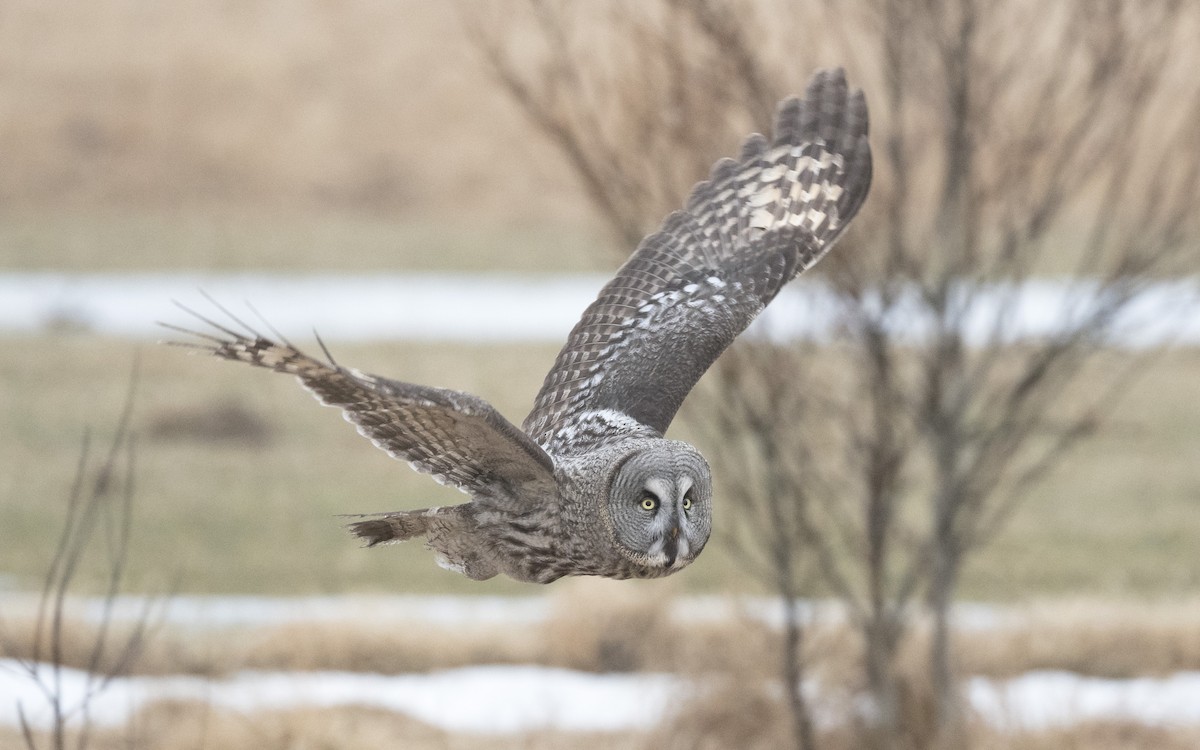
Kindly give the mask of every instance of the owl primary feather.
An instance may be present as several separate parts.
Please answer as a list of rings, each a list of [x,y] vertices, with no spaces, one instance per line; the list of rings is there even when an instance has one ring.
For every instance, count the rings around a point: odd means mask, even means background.
[[[861,91],[850,92],[840,69],[815,73],[803,99],[791,98],[780,103],[772,139],[753,134],[737,158],[718,161],[708,180],[697,184],[683,209],[668,216],[659,231],[645,238],[581,317],[558,356],[520,429],[483,400],[471,394],[389,380],[307,355],[276,334],[274,341],[235,319],[226,326],[204,318],[211,332],[191,332],[211,354],[293,375],[324,404],[338,407],[377,447],[471,496],[465,504],[355,517],[349,528],[369,546],[423,538],[443,566],[480,581],[502,573],[521,581],[547,583],[570,574],[642,579],[670,575],[699,556],[711,533],[713,484],[708,464],[695,447],[663,437],[681,403],[703,373],[791,279],[820,260],[861,207],[871,180],[867,108]]]

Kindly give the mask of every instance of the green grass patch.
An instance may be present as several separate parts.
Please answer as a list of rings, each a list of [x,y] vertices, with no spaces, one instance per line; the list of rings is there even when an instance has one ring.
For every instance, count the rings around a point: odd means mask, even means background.
[[[1200,351],[1184,350],[1168,354],[1152,365],[1100,426],[1099,433],[1079,446],[1039,485],[1030,492],[1001,535],[967,566],[963,593],[969,597],[1016,597],[1035,592],[1050,595],[1081,593],[1100,596],[1169,596],[1196,591],[1200,583],[1200,556],[1195,555],[1200,530]],[[1120,366],[1111,359],[1096,366]]]
[[[35,587],[47,565],[62,519],[84,427],[91,425],[93,449],[99,449],[112,432],[136,355],[141,361],[135,411],[137,474],[136,528],[129,579],[133,589],[154,589],[175,583],[185,591],[303,593],[359,591],[531,592],[534,588],[501,578],[479,584],[437,567],[420,544],[363,550],[341,528],[337,514],[413,508],[466,501],[461,493],[439,485],[371,446],[335,410],[322,407],[291,379],[168,348],[77,335],[7,339],[9,355],[0,364],[0,416],[7,428],[0,432],[0,493],[0,571],[21,588]],[[335,345],[340,361],[393,377],[469,390],[488,398],[513,421],[521,421],[557,351],[553,346],[462,347],[419,344]],[[694,581],[709,582],[724,575],[708,565],[697,566]],[[94,589],[102,580],[100,568],[83,571],[81,580]],[[210,419],[214,411],[225,415],[224,427]]]
[[[531,593],[537,589],[500,578],[480,584],[438,568],[419,544],[363,551],[340,529],[337,514],[413,508],[464,501],[465,497],[414,472],[366,443],[333,409],[322,408],[290,379],[173,349],[82,335],[65,335],[5,339],[0,373],[0,572],[22,589],[37,586],[59,529],[84,427],[90,425],[97,448],[112,433],[135,355],[142,359],[135,407],[137,508],[129,581],[134,591],[176,585],[183,591],[288,593],[391,592]],[[1194,591],[1200,580],[1200,557],[1193,553],[1200,534],[1200,472],[1200,352],[1182,351],[1163,356],[1119,405],[1107,426],[1031,493],[1004,533],[966,566],[962,594],[969,599],[1000,599],[1053,595],[1166,597]],[[341,362],[392,377],[468,390],[489,399],[514,422],[522,420],[558,348],[551,345],[464,346],[409,343],[343,345],[333,342]],[[721,544],[713,543],[693,566],[672,580],[684,591],[755,591],[744,571]],[[95,589],[101,580],[99,567],[82,572],[85,584]],[[717,518],[738,511],[718,499]]]

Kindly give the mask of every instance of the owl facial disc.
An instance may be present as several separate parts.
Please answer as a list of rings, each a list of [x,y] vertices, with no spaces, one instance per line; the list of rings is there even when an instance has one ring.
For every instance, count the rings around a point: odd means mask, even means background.
[[[623,462],[612,483],[609,500],[609,509],[615,540],[622,555],[639,565],[665,575],[686,566],[697,556],[707,540],[711,529],[711,477],[707,463],[692,447],[684,443],[659,439],[653,441]]]

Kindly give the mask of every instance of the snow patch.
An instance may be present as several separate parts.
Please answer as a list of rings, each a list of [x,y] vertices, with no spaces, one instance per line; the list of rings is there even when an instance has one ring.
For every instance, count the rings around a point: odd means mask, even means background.
[[[250,300],[276,328],[291,335],[317,329],[327,340],[562,341],[608,278],[594,275],[524,276],[497,274],[327,275],[244,275],[0,273],[0,330],[30,332],[66,327],[122,336],[181,340],[181,336],[154,325],[156,320],[198,329],[205,326],[171,305],[172,298],[220,322],[228,322],[196,290],[203,290],[251,324],[262,325],[242,303]],[[1058,335],[1070,330],[1094,310],[1101,295],[1094,280],[1036,279],[1017,284],[993,284],[977,291],[964,284],[953,290],[948,308],[955,327],[972,345],[994,340],[1007,342]],[[1107,344],[1135,348],[1167,344],[1200,345],[1200,282],[1189,279],[1152,283],[1137,292],[1112,327]],[[848,312],[842,300],[824,283],[802,279],[786,286],[750,329],[750,334],[777,339],[828,339],[842,334]],[[917,341],[947,322],[932,319],[913,289],[900,289],[886,309],[879,294],[873,303],[886,327],[905,338]],[[639,310],[644,313],[677,300],[681,292],[660,293]],[[718,289],[726,284],[715,276],[704,280]]]
[[[1067,726],[1086,721],[1128,721],[1152,725],[1200,725],[1200,672],[1183,672],[1161,678],[1110,679],[1087,677],[1060,671],[1035,671],[1001,682],[975,677],[966,682],[966,691],[970,704],[990,725],[1003,729],[1041,730]]]
[[[507,733],[544,729],[572,731],[610,731],[653,727],[681,700],[685,682],[669,675],[604,675],[530,666],[484,666],[413,675],[387,675],[335,672],[288,673],[244,672],[219,681],[193,677],[137,677],[116,679],[88,705],[90,720],[97,726],[120,726],[146,705],[162,700],[203,701],[215,707],[250,713],[255,711],[355,705],[381,708],[404,714],[449,731]],[[42,695],[16,662],[0,659],[0,723],[17,726],[19,706],[34,727],[49,727],[52,717]],[[90,684],[86,672],[64,668],[59,676],[65,706],[75,717]],[[50,682],[53,668],[37,664],[39,676]]]
[[[665,674],[597,674],[533,666],[482,666],[423,674],[387,675],[337,672],[244,672],[219,681],[194,677],[136,677],[115,679],[105,690],[94,695],[88,708],[91,720],[98,726],[120,726],[139,710],[158,700],[193,700],[240,712],[354,705],[390,709],[452,732],[509,733],[547,729],[567,731],[614,731],[650,728],[668,718],[702,688],[700,683]],[[1055,728],[1091,720],[1122,720],[1157,725],[1200,725],[1200,672],[1183,672],[1168,677],[1116,680],[1085,677],[1063,672],[1033,672],[1003,682],[975,677],[964,683],[969,704],[985,722],[1000,730]],[[35,727],[47,727],[52,719],[43,695],[18,662],[0,659],[0,723],[17,727],[21,710]],[[85,672],[65,668],[58,674],[67,711],[77,720],[82,699],[94,685]],[[51,666],[36,665],[38,676],[49,683],[53,678]]]

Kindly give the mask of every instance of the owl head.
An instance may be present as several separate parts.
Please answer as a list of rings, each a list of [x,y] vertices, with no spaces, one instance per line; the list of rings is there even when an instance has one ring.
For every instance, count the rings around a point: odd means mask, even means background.
[[[704,458],[690,444],[660,439],[626,456],[617,468],[609,492],[608,507],[615,539],[622,556],[645,568],[650,575],[665,575],[683,568],[696,558],[709,538],[711,527],[712,482],[710,469]]]

